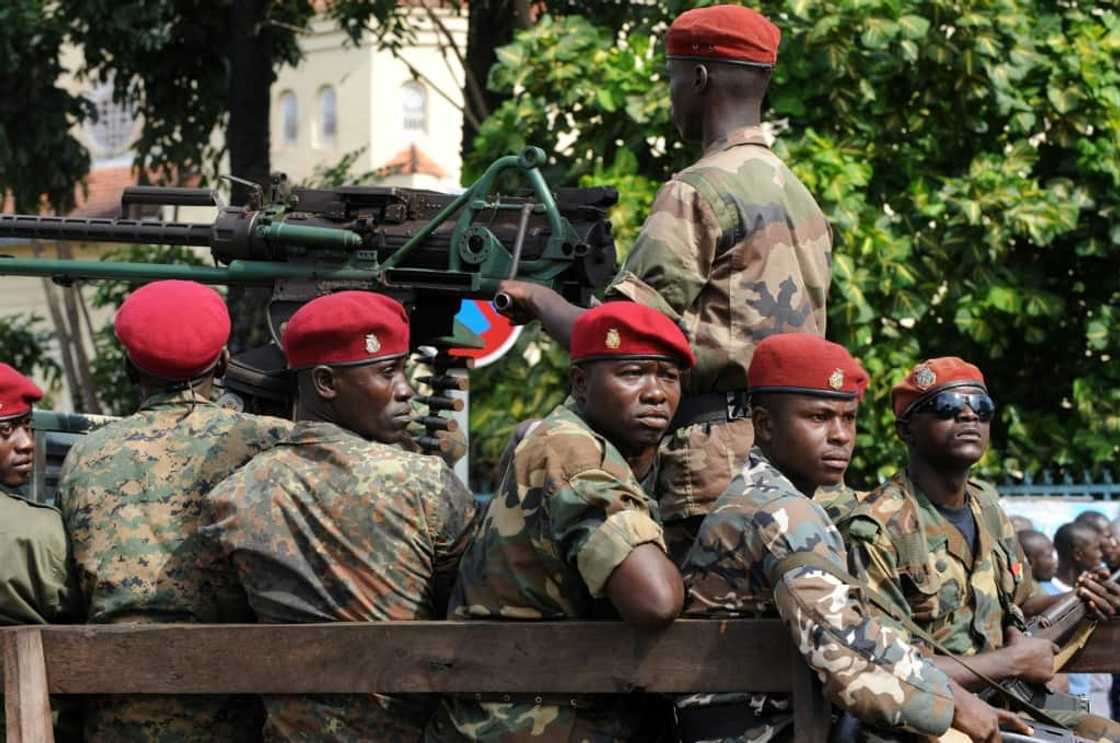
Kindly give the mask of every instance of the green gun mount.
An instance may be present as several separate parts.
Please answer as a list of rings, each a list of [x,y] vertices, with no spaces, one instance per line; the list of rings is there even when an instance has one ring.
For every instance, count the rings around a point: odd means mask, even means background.
[[[521,154],[498,158],[474,183],[458,195],[394,187],[346,187],[323,189],[291,187],[284,175],[273,176],[268,198],[256,183],[248,206],[226,206],[215,190],[203,188],[129,187],[122,194],[120,219],[102,219],[0,214],[0,238],[179,245],[208,247],[216,265],[207,267],[86,260],[53,260],[0,257],[0,275],[47,276],[59,281],[110,279],[137,283],[175,278],[214,284],[270,287],[267,324],[276,344],[283,324],[299,306],[313,298],[346,288],[385,292],[402,302],[410,313],[414,348],[425,345],[443,349],[464,343],[452,334],[461,299],[493,298],[500,282],[511,277],[545,284],[582,306],[615,274],[617,263],[608,211],[617,201],[617,191],[609,188],[559,189],[553,194],[539,170],[546,153],[532,146]],[[231,367],[232,381],[269,398],[284,398],[283,360],[276,345],[240,354]],[[219,208],[214,223],[166,222],[150,218],[132,218],[135,207],[206,206]],[[531,189],[526,193],[507,197],[493,192],[496,179],[510,170],[524,177]]]

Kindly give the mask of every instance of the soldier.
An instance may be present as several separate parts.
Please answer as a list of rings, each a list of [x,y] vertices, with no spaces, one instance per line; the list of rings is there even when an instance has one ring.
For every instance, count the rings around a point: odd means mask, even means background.
[[[400,449],[410,419],[412,390],[404,374],[410,331],[403,306],[386,296],[358,291],[345,291],[311,300],[291,317],[283,334],[284,353],[299,382],[296,423],[288,438],[211,491],[205,536],[217,542],[232,559],[259,621],[268,623],[353,622],[442,619],[452,581],[470,534],[475,509],[472,496],[441,459]],[[432,709],[426,698],[376,695],[266,696],[266,741],[419,741]]]
[[[1044,684],[1053,677],[1054,644],[1024,635],[1025,618],[1044,610],[1058,599],[1038,592],[1010,521],[1000,507],[996,491],[990,485],[969,478],[970,469],[986,452],[995,408],[980,369],[956,357],[931,359],[916,366],[891,392],[897,432],[911,453],[907,467],[873,492],[840,525],[851,552],[854,573],[865,572],[868,584],[890,599],[948,652],[969,657],[967,664],[997,681],[1013,677]],[[1120,605],[1115,587],[1102,585],[1087,572],[1078,582],[1078,594],[1099,616],[1113,616]],[[1051,716],[1075,725],[1080,733],[1093,738],[1120,734],[1120,727],[1104,719],[1054,711]],[[947,657],[936,656],[936,664],[965,688],[982,689],[985,682]]]
[[[572,330],[570,382],[573,396],[529,431],[516,448],[497,494],[489,504],[479,534],[463,558],[449,613],[455,619],[520,620],[621,619],[635,625],[662,625],[678,616],[684,595],[680,575],[667,557],[655,502],[644,493],[638,481],[653,468],[659,441],[675,411],[680,395],[680,374],[694,363],[694,355],[680,330],[658,311],[633,303],[609,303],[582,314]],[[427,741],[513,741],[602,743],[633,740],[645,711],[640,696],[574,697],[473,695],[446,698],[428,729]]]
[[[868,723],[937,737],[951,725],[978,740],[998,741],[997,720],[1024,730],[1008,713],[996,712],[954,683],[924,658],[903,632],[881,625],[865,613],[858,588],[845,573],[848,558],[839,534],[820,505],[809,498],[819,488],[840,484],[854,448],[856,412],[869,378],[843,347],[809,334],[784,334],[766,337],[755,350],[748,375],[756,443],[744,467],[707,516],[683,566],[688,595],[685,616],[697,617],[765,616],[777,609],[805,660],[822,679],[828,699]],[[735,743],[786,739],[794,718],[788,697],[775,695],[707,694],[684,697],[676,703],[684,743],[713,740]]]
[[[830,283],[831,228],[809,192],[770,149],[760,124],[763,101],[777,56],[781,32],[764,17],[745,7],[723,5],[691,10],[678,17],[669,29],[666,42],[673,121],[683,139],[702,143],[705,155],[661,187],[639,237],[607,293],[608,299],[628,299],[656,308],[681,325],[697,355],[697,365],[685,383],[682,403],[662,446],[657,491],[671,553],[677,560],[690,546],[699,522],[745,461],[753,436],[745,402],[748,368],[755,345],[769,334],[792,332],[825,334],[827,289]],[[507,281],[501,289],[512,298],[511,318],[523,322],[537,317],[552,336],[566,343],[577,309],[543,286]]]
[[[223,298],[212,289],[189,281],[157,281],[128,295],[115,317],[115,333],[125,351],[128,376],[141,395],[139,412],[104,426],[74,443],[60,472],[59,500],[70,537],[88,623],[237,622],[252,618],[232,568],[217,550],[206,547],[198,537],[199,516],[205,494],[216,484],[285,434],[288,424],[282,420],[235,413],[210,402],[213,379],[225,371],[230,320]],[[145,696],[92,698],[86,712],[87,741],[174,741],[255,740],[259,733],[259,702],[251,697]]]
[[[0,626],[72,622],[78,618],[78,595],[70,572],[67,540],[60,513],[54,508],[28,499],[23,491],[32,474],[35,446],[31,415],[33,403],[42,398],[42,391],[29,379],[7,364],[0,363]],[[55,736],[58,741],[80,739],[81,722],[73,703],[61,708],[65,717],[56,721]],[[3,716],[3,703],[0,699],[0,720]],[[6,738],[0,727],[0,743]]]

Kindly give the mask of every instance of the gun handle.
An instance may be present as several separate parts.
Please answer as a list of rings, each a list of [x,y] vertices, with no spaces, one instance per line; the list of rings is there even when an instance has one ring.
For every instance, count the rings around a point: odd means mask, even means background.
[[[503,312],[509,309],[513,306],[513,300],[511,296],[504,292],[498,292],[493,299],[493,304],[496,310],[500,312]]]

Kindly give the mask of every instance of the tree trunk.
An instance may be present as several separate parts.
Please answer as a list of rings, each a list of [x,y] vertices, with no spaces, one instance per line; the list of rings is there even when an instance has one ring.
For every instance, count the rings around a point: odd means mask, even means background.
[[[72,342],[63,313],[60,307],[55,285],[50,278],[45,277],[41,279],[51,321],[54,328],[61,358],[64,376],[71,400],[71,406],[77,411],[83,411],[83,403],[81,387],[72,351]],[[31,244],[32,253],[36,259],[42,257],[43,249],[39,241],[33,240]]]
[[[477,0],[469,3],[469,18],[466,51],[466,64],[465,77],[468,81],[473,78],[480,85],[486,110],[476,112],[481,119],[497,108],[508,96],[490,91],[487,85],[489,71],[497,60],[496,48],[511,42],[516,31],[529,25],[531,21],[529,5],[525,0]],[[478,131],[467,116],[463,121],[461,150],[464,155],[470,151]],[[465,90],[464,99],[470,106],[472,101],[471,91]]]
[[[260,184],[264,192],[268,194],[270,170],[270,92],[275,76],[272,64],[273,31],[264,23],[269,0],[233,0],[230,12],[231,42],[229,48],[230,74],[229,103],[230,116],[226,134],[232,175]],[[236,352],[266,343],[268,339],[266,308],[270,293],[268,289],[237,287],[229,287],[227,302],[232,318],[231,351]],[[234,204],[247,204],[250,194],[244,187],[234,184],[232,198]]]

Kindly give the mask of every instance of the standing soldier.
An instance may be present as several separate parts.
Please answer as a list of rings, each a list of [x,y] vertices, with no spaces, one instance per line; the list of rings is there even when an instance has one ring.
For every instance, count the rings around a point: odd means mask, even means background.
[[[479,620],[542,620],[621,619],[637,625],[663,625],[678,616],[684,595],[680,575],[666,555],[655,504],[638,483],[654,465],[658,443],[676,409],[680,395],[680,376],[695,360],[680,329],[657,311],[632,303],[610,303],[584,313],[574,325],[571,342],[571,400],[557,407],[518,443],[497,494],[490,502],[478,535],[463,558],[451,604],[452,618]],[[533,695],[457,695],[445,699],[428,730],[428,743],[460,741],[559,743],[573,741],[600,743],[634,740],[644,713],[641,697],[564,697]]]
[[[445,616],[448,594],[470,532],[475,510],[473,497],[441,459],[401,449],[410,419],[412,390],[404,376],[410,330],[403,306],[386,296],[358,291],[344,291],[310,301],[290,318],[282,338],[288,366],[298,374],[297,421],[288,438],[211,491],[204,533],[231,557],[259,621],[269,623],[352,622],[441,619]],[[265,738],[270,741],[387,741],[420,741],[432,708],[426,697],[375,695],[266,696]]]
[[[1053,677],[1055,646],[1047,640],[1025,636],[1026,618],[1045,610],[1058,598],[1043,595],[1034,581],[1015,532],[992,486],[970,478],[970,471],[987,450],[995,407],[980,369],[956,357],[935,358],[917,365],[891,390],[897,433],[909,450],[909,463],[887,482],[869,494],[839,525],[851,551],[854,571],[938,643],[937,651],[968,657],[968,665],[996,681],[1016,678],[1043,684]],[[1120,605],[1117,589],[1085,572],[1077,582],[1077,593],[1099,617],[1114,616]],[[1051,716],[1076,726],[1081,735],[1119,740],[1120,725],[1082,713],[1050,711]],[[984,681],[943,654],[933,659],[949,676],[967,688],[984,689]],[[886,625],[895,621],[889,614],[881,616]]]
[[[74,556],[88,623],[237,622],[252,618],[234,572],[218,551],[204,546],[198,534],[200,510],[207,491],[259,452],[273,445],[288,430],[285,421],[235,413],[210,402],[213,378],[225,370],[230,319],[222,298],[210,288],[188,281],[157,281],[128,295],[115,318],[115,331],[127,357],[127,373],[142,398],[139,412],[90,433],[72,446],[60,473],[59,497]],[[259,702],[247,697],[146,696],[92,698],[86,713],[86,737],[90,743],[106,742],[253,740],[259,735]]]
[[[607,292],[608,299],[629,299],[660,310],[683,327],[697,356],[697,365],[684,385],[684,398],[662,446],[657,495],[674,559],[689,548],[699,522],[744,463],[753,439],[751,420],[746,411],[747,372],[755,346],[762,338],[775,333],[804,332],[824,336],[831,256],[831,228],[809,192],[770,149],[760,124],[762,105],[776,60],[781,32],[763,16],[746,7],[723,5],[685,11],[670,27],[666,41],[673,122],[683,139],[703,143],[704,156],[662,186],[636,243]],[[554,338],[566,343],[579,309],[543,286],[507,281],[502,289],[513,300],[509,314],[517,322],[537,318]]]
[[[705,518],[683,568],[688,592],[687,617],[757,616],[777,610],[805,661],[822,678],[828,699],[870,724],[938,737],[952,725],[980,741],[998,741],[997,713],[948,679],[944,673],[925,660],[905,634],[878,623],[864,611],[858,586],[846,576],[847,556],[841,537],[821,506],[810,498],[819,487],[840,484],[854,448],[856,413],[869,376],[844,348],[809,334],[787,334],[768,337],[756,349],[750,367],[751,407],[757,438],[746,465]],[[712,740],[740,743],[773,740],[788,731],[794,712],[787,697],[707,694],[679,699],[678,714],[684,743]]]
[[[77,619],[77,592],[70,573],[67,540],[61,517],[56,509],[27,499],[22,492],[32,474],[35,446],[31,415],[33,403],[42,398],[42,392],[33,382],[8,365],[0,363],[0,626],[68,622]],[[71,703],[60,708],[65,717],[56,723],[56,741],[80,740],[80,718],[71,713],[79,711]],[[0,743],[6,738],[0,726]],[[3,702],[0,700],[0,720],[3,715]]]

